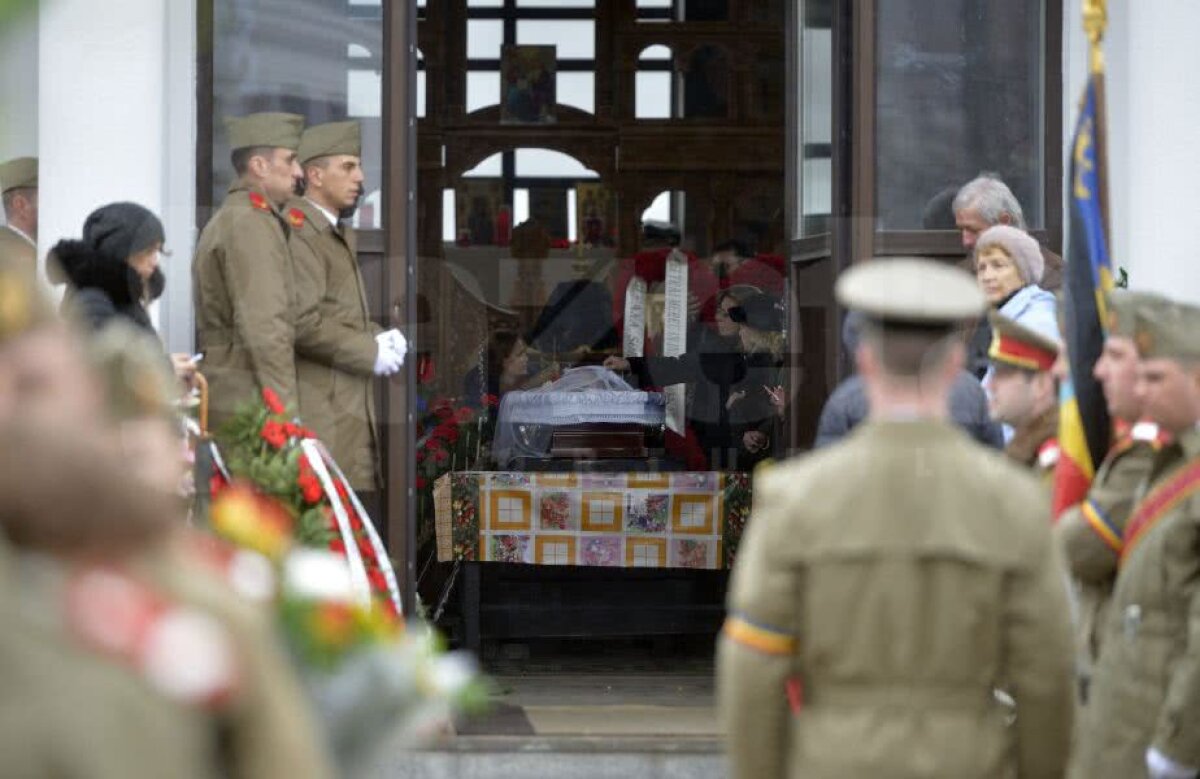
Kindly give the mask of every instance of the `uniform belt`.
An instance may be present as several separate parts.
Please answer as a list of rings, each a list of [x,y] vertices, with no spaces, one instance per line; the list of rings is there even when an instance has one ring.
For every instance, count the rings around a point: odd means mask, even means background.
[[[887,706],[929,708],[964,708],[977,709],[994,707],[996,703],[991,688],[986,686],[959,686],[864,684],[839,684],[815,685],[805,693],[807,701],[812,706],[828,705],[838,707],[872,707]]]

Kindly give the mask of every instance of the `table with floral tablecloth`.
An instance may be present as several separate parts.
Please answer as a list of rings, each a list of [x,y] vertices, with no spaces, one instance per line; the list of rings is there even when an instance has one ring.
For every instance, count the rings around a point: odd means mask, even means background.
[[[750,508],[750,475],[741,473],[710,472],[628,473],[548,473],[471,471],[446,473],[434,484],[438,560],[555,565],[661,568],[722,569],[731,567]]]

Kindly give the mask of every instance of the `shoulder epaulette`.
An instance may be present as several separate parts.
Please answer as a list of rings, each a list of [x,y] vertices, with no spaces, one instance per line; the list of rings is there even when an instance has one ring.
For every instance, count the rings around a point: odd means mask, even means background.
[[[304,226],[306,218],[304,213],[302,210],[292,207],[288,212],[288,221],[290,226],[294,229],[299,229]]]
[[[1157,450],[1167,443],[1167,434],[1156,424],[1149,421],[1141,421],[1134,425],[1131,432],[1131,437],[1134,441],[1151,444]]]
[[[272,209],[266,198],[261,193],[254,191],[250,191],[248,194],[249,200],[252,207],[260,210],[271,211]]]

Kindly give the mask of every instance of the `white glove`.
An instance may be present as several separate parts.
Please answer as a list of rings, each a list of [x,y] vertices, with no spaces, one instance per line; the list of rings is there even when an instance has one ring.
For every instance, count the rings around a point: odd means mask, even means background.
[[[374,368],[375,376],[390,376],[398,372],[403,365],[404,355],[396,352],[386,337],[386,332],[376,336],[377,346],[377,353]]]
[[[380,334],[377,339],[382,338],[386,340],[390,345],[394,352],[399,355],[402,361],[408,350],[408,345],[406,339],[400,331],[396,329],[390,329]]]
[[[1152,747],[1146,751],[1145,760],[1150,779],[1196,779],[1200,774],[1200,769],[1187,767],[1177,763],[1156,749]]]

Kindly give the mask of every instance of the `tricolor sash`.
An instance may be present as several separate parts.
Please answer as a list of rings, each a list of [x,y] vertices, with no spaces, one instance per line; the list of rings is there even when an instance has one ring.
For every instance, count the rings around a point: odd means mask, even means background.
[[[1196,458],[1186,464],[1149,493],[1145,497],[1137,506],[1125,530],[1124,543],[1120,562],[1123,564],[1139,541],[1165,516],[1178,504],[1189,497],[1200,488],[1200,458]]]

